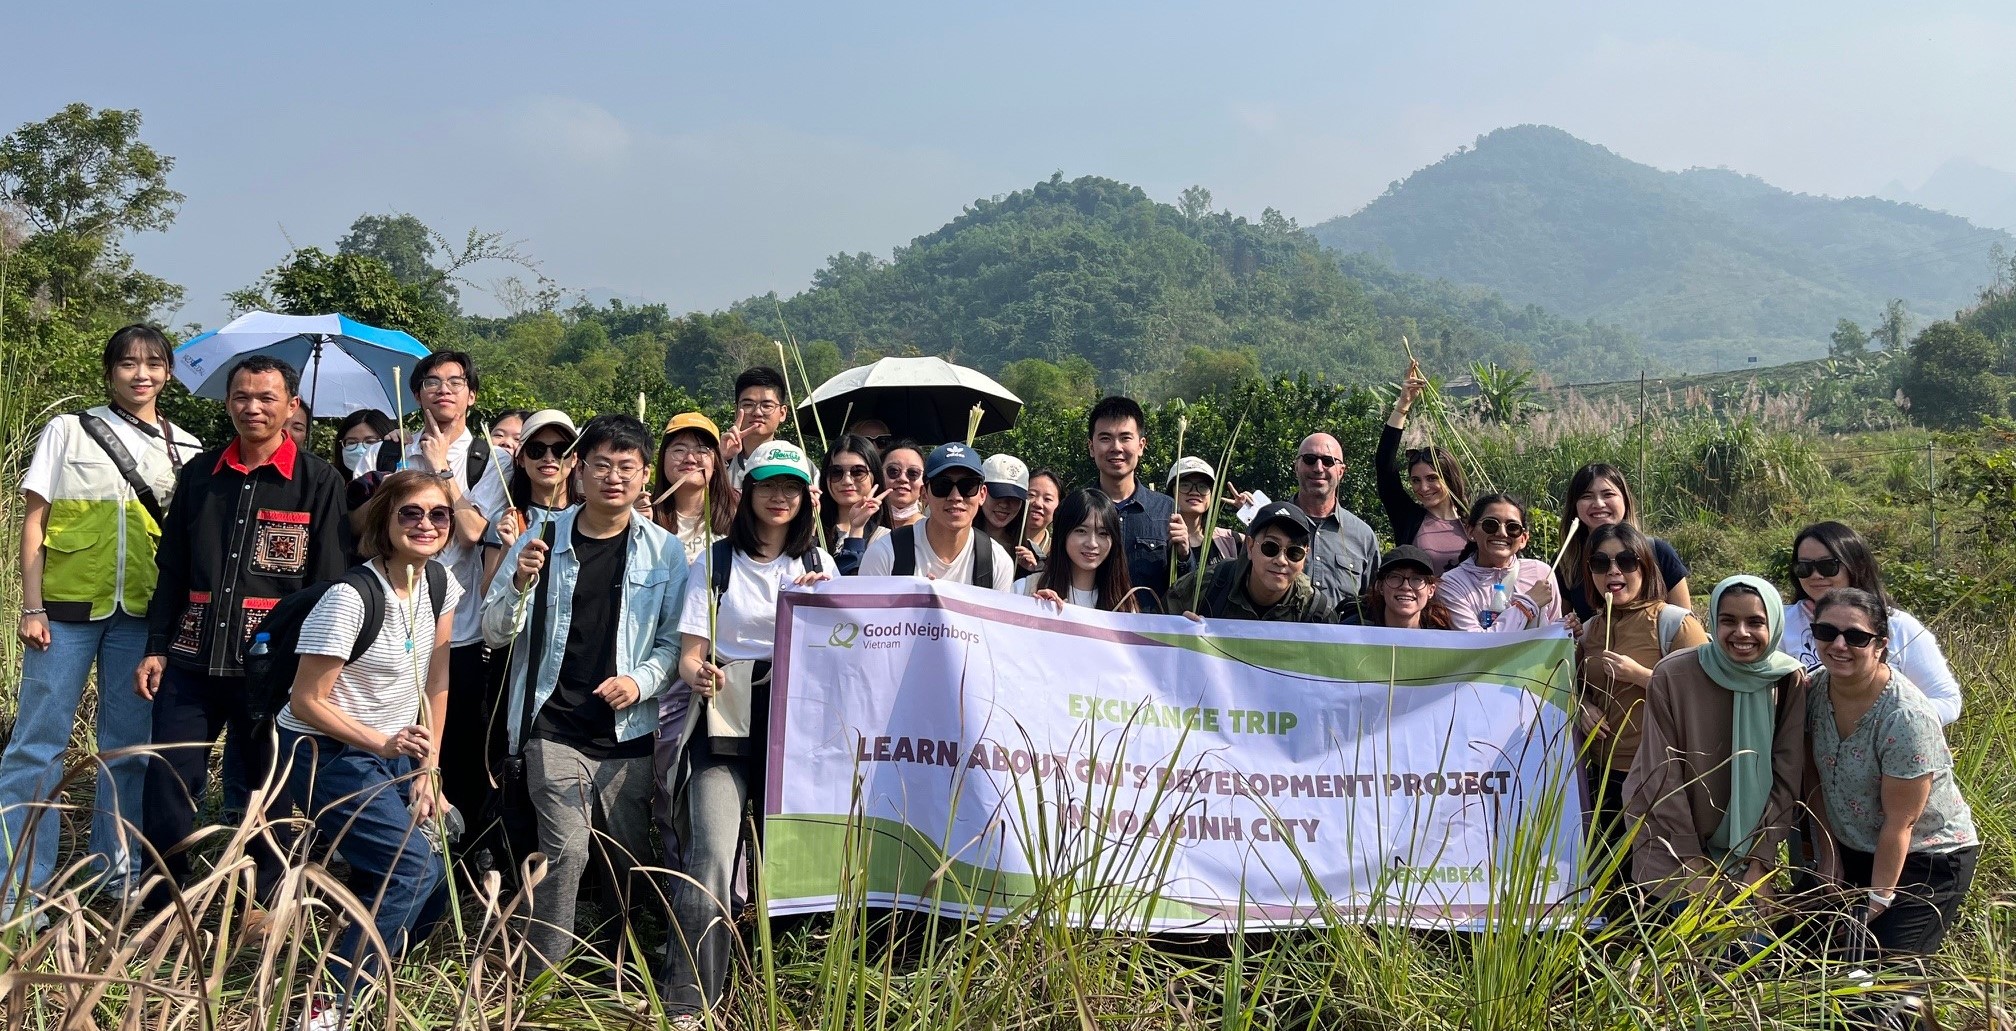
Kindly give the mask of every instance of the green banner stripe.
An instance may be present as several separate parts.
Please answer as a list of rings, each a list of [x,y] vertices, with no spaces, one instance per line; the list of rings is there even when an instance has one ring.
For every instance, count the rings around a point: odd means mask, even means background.
[[[1495,683],[1531,692],[1546,702],[1569,711],[1574,642],[1564,639],[1516,642],[1498,646],[1462,649],[1237,638],[1195,634],[1145,633],[1161,643],[1290,675],[1401,687],[1432,687],[1454,682]]]
[[[1057,878],[1037,879],[1034,875],[981,867],[955,858],[950,861],[936,843],[909,825],[885,818],[794,814],[768,816],[765,825],[765,872],[773,901],[876,893],[908,896],[947,905],[1013,910],[1041,896],[1047,906],[1075,913],[1097,912],[1110,920],[1198,920],[1208,915],[1192,907],[1125,884],[1100,883],[1092,876],[1073,878],[1067,899],[1058,898],[1066,883]],[[1131,855],[1143,855],[1142,842],[1123,845]],[[855,855],[849,857],[849,834],[855,837]]]

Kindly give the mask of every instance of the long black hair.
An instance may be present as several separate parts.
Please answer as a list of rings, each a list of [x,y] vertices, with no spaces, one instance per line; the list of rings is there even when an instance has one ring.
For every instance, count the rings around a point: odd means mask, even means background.
[[[1577,518],[1578,499],[1600,481],[1607,481],[1616,487],[1623,500],[1625,512],[1619,521],[1638,527],[1638,507],[1627,478],[1621,469],[1607,463],[1598,462],[1584,465],[1573,474],[1563,497],[1560,524],[1564,534]],[[1572,561],[1564,562],[1560,568],[1562,579],[1572,587],[1582,582],[1584,564],[1590,548],[1588,534],[1580,533],[1578,542],[1569,542],[1576,555]]]
[[[380,438],[382,447],[386,443],[396,448],[404,446],[397,442],[385,440],[394,427],[391,418],[377,409],[367,408],[351,412],[340,421],[335,434],[332,449],[332,461],[346,483],[356,478],[356,474],[344,460],[344,436],[358,425],[365,425]]]
[[[1870,593],[1887,609],[1893,605],[1884,588],[1877,562],[1865,541],[1854,529],[1839,521],[1825,521],[1804,527],[1794,538],[1786,570],[1791,584],[1794,603],[1808,599],[1798,576],[1792,575],[1792,565],[1796,563],[1799,545],[1809,539],[1820,542],[1832,557],[1840,562],[1852,588]]]
[[[529,438],[521,437],[520,446],[512,456],[511,469],[508,479],[507,489],[511,506],[521,513],[527,512],[532,505],[546,506],[548,498],[533,498],[533,486],[522,464],[526,460],[523,447],[530,442]],[[565,475],[566,497],[563,508],[579,504],[585,499],[575,472]],[[566,432],[567,426],[555,424],[539,429],[555,428]],[[569,442],[570,446],[579,441],[577,432]],[[564,468],[565,458],[561,461]]]
[[[1111,543],[1095,574],[1098,608],[1109,611],[1138,611],[1139,607],[1131,596],[1132,588],[1124,552],[1124,540],[1119,512],[1108,496],[1096,489],[1082,489],[1062,498],[1052,523],[1051,555],[1045,569],[1039,575],[1038,589],[1049,589],[1068,600],[1073,589],[1074,565],[1065,546],[1070,533],[1079,526],[1089,523],[1108,534]]]
[[[830,490],[823,488],[831,469],[835,456],[845,453],[860,456],[869,469],[872,485],[868,490],[870,495],[881,492],[883,482],[882,471],[882,455],[871,438],[860,434],[845,433],[834,440],[821,465],[819,480],[822,486],[818,517],[829,542],[835,542],[836,523],[841,511]],[[882,522],[879,510],[874,521],[878,526]]]
[[[757,559],[762,547],[760,521],[755,511],[758,480],[746,480],[744,485],[728,535],[735,550]],[[810,502],[810,486],[794,477],[784,476],[769,479],[784,479],[798,488],[799,508],[786,529],[784,555],[798,559],[816,546],[815,527],[816,512]]]

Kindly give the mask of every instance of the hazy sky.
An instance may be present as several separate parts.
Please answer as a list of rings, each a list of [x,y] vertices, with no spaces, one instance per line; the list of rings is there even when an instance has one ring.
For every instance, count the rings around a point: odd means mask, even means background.
[[[2016,4],[1716,3],[1641,5],[1536,3],[1348,4],[923,4],[417,3],[95,3],[69,0],[9,9],[0,78],[0,132],[74,102],[141,109],[148,141],[177,160],[171,184],[189,196],[173,229],[133,241],[142,266],[188,287],[179,321],[221,321],[223,291],[250,282],[294,245],[330,245],[359,212],[410,211],[454,237],[473,225],[509,231],[566,288],[608,290],[688,308],[716,308],[763,290],[797,291],[829,253],[889,249],[942,224],[973,198],[1012,192],[1052,173],[1111,175],[1167,201],[1193,182],[1210,187],[1218,207],[1253,216],[1271,205],[1308,225],[1356,209],[1393,181],[1497,126],[1544,122],[1661,168],[1724,164],[1794,190],[1838,195],[1875,192],[1893,180],[1914,186],[1952,157],[2016,171]]]

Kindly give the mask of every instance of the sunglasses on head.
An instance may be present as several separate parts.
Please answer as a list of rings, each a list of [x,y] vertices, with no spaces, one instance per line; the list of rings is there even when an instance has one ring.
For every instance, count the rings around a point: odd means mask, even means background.
[[[535,441],[521,444],[519,454],[523,457],[536,461],[543,460],[549,457],[564,458],[571,447],[571,443]]]
[[[431,523],[435,527],[444,529],[451,525],[452,511],[448,506],[435,506],[427,509],[416,504],[403,506],[397,510],[397,517],[402,525],[408,527],[417,527],[424,521]]]
[[[1589,556],[1588,565],[1591,572],[1601,575],[1611,572],[1613,568],[1618,572],[1627,574],[1636,572],[1642,567],[1639,558],[1635,553],[1626,551],[1612,555],[1607,553],[1597,552]]]
[[[1523,524],[1515,520],[1501,520],[1496,517],[1482,517],[1476,525],[1487,535],[1495,536],[1518,537],[1525,533],[1526,529]]]
[[[1811,631],[1815,640],[1821,643],[1831,643],[1837,639],[1843,639],[1851,648],[1858,649],[1869,647],[1872,642],[1881,639],[1884,635],[1855,628],[1840,628],[1828,623],[1816,622],[1811,625]]]
[[[1299,456],[1300,462],[1305,465],[1312,466],[1320,466],[1326,469],[1333,467],[1342,463],[1343,459],[1333,456],[1305,453]]]
[[[1305,545],[1292,544],[1284,545],[1278,541],[1269,539],[1258,542],[1258,549],[1263,556],[1270,559],[1282,556],[1284,552],[1289,563],[1300,563],[1306,559],[1309,550]]]
[[[941,499],[947,498],[956,490],[962,498],[972,498],[978,494],[984,486],[983,479],[972,477],[939,477],[929,481],[928,488],[932,496]]]
[[[1406,465],[1410,466],[1418,464],[1438,465],[1435,454],[1429,448],[1410,448],[1405,452],[1404,459]]]
[[[1837,559],[1829,558],[1810,561],[1795,561],[1792,568],[1795,579],[1804,579],[1817,575],[1824,578],[1836,577],[1842,571],[1842,562]]]

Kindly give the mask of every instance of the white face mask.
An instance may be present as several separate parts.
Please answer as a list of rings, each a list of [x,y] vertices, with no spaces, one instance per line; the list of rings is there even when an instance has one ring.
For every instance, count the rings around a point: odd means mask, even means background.
[[[344,444],[343,451],[344,462],[354,475],[362,475],[370,470],[371,451],[375,445],[362,443]]]

